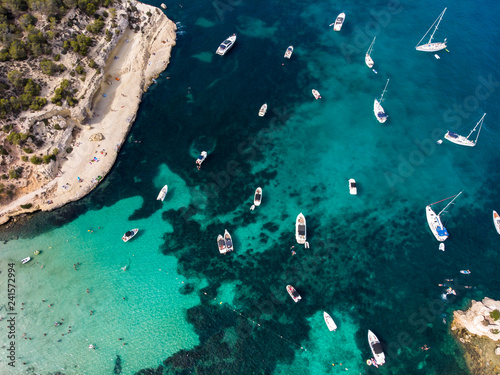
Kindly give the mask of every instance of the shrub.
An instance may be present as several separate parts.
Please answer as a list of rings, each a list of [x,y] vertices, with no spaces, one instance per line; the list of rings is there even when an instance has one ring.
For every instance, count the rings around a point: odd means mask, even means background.
[[[26,209],[28,209],[32,207],[32,204],[30,203],[22,205],[21,204],[21,208]]]
[[[39,157],[35,155],[30,158],[30,162],[36,165],[38,165],[42,163],[42,159]]]
[[[496,320],[500,319],[500,311],[497,309],[494,310],[490,312],[490,316],[493,320],[498,321]]]
[[[54,61],[56,61],[56,62],[60,60],[60,54],[56,54],[54,57]]]
[[[0,155],[7,155],[9,154],[7,150],[1,145],[0,146]]]
[[[79,74],[84,74],[85,72],[84,68],[82,67],[84,66],[78,65],[75,69],[75,71]]]
[[[13,129],[13,124],[7,124],[2,127],[3,132],[8,133]]]
[[[59,130],[61,130],[61,128],[59,124],[55,124],[54,127],[54,129]]]
[[[91,68],[95,68],[93,69],[97,68],[97,63],[92,59],[90,59],[89,63],[89,67]]]
[[[23,148],[23,150],[24,152],[29,154],[33,153],[33,150],[31,148],[27,147],[25,148]]]
[[[51,155],[44,155],[43,158],[43,162],[44,164],[48,164],[51,160],[51,158],[52,160]]]
[[[54,148],[53,152],[52,150],[52,155],[58,155],[59,151],[58,148]]]
[[[1,178],[5,180],[9,178],[7,174],[2,174]]]
[[[22,157],[21,155],[21,159],[23,162],[27,162],[28,161],[28,157],[24,155]]]
[[[65,151],[66,151],[67,154],[70,154],[73,150],[73,148],[71,147],[67,147]]]
[[[20,168],[10,170],[9,173],[9,177],[13,179],[17,179],[21,177],[22,175],[23,168],[22,167],[18,167]]]

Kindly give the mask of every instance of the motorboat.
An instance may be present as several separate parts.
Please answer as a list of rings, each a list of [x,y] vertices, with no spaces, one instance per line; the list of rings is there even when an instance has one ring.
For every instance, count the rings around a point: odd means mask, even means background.
[[[301,296],[298,293],[293,286],[289,285],[287,285],[286,289],[290,296],[296,303],[301,300]]]
[[[31,257],[28,257],[24,258],[21,260],[22,264],[24,264],[28,263],[31,259]]]
[[[127,242],[134,237],[137,233],[139,229],[137,228],[130,230],[125,233],[122,237],[122,240],[125,242]]]
[[[296,222],[296,239],[297,243],[301,244],[305,244],[306,242],[306,221],[304,216],[301,212],[297,217]]]
[[[446,210],[462,192],[456,195],[439,201],[426,206],[426,215],[429,227],[437,240],[441,242],[445,241],[448,238],[449,234],[447,230],[444,226],[441,220],[441,214],[446,211]],[[450,199],[454,198],[445,206],[446,207],[437,214],[434,212],[431,206],[446,200]]]
[[[259,114],[260,117],[262,117],[266,114],[267,110],[267,104],[263,104],[260,109],[258,114]]]
[[[324,316],[325,322],[327,326],[330,331],[335,331],[337,328],[337,326],[331,316],[325,311],[324,312]]]
[[[251,207],[251,210],[253,210],[256,208],[254,207],[260,206],[262,198],[262,188],[258,187],[255,192],[254,195],[254,203]]]
[[[290,59],[292,55],[294,49],[293,46],[289,46],[286,51],[284,55],[284,57]]]
[[[315,98],[316,99],[320,99],[321,97],[320,93],[317,90],[313,89],[312,88],[312,93]]]
[[[497,212],[493,210],[493,221],[496,229],[498,233],[499,235],[500,233],[500,216]]]
[[[385,87],[380,98],[374,100],[374,112],[375,116],[379,122],[380,123],[385,123],[388,117],[384,109],[381,104],[382,103],[384,99],[384,95],[386,91],[387,86],[389,82],[389,78],[386,83]]]
[[[467,274],[465,275],[471,274],[471,271],[469,270],[460,270],[461,275],[462,274]]]
[[[357,189],[356,182],[353,178],[349,179],[349,186],[350,194],[353,195],[357,195]]]
[[[447,132],[444,137],[449,141],[456,144],[464,146],[474,147],[476,145],[482,126],[483,121],[486,114],[485,112],[482,117],[476,125],[471,131],[467,137],[462,136],[450,131]],[[476,140],[470,140],[469,138],[475,131],[478,126],[480,126],[476,136]]]
[[[336,20],[333,25],[334,32],[335,31],[340,31],[342,27],[345,20],[345,13],[343,12],[337,16]]]
[[[374,357],[372,360],[373,364],[377,367],[383,365],[385,362],[385,355],[382,348],[380,342],[375,334],[370,330],[368,332],[368,341],[372,352]]]
[[[223,56],[224,55],[233,47],[236,40],[236,34],[233,34],[233,35],[229,37],[221,43],[216,52],[216,54]]]
[[[231,236],[227,230],[225,230],[224,237],[226,248],[228,253],[229,252],[235,251],[234,250]]]
[[[217,242],[220,254],[226,254],[228,250],[227,249],[227,248],[225,240],[223,236],[219,234],[217,238]]]
[[[202,151],[200,155],[196,160],[196,164],[199,171],[201,168],[202,163],[204,162],[207,156],[208,155],[206,151]]]
[[[157,200],[159,200],[163,201],[167,193],[168,189],[168,185],[164,185],[164,187],[163,187],[158,195]]]

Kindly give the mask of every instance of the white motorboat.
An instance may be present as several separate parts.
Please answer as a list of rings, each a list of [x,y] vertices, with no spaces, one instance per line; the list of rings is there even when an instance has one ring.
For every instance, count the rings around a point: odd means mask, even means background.
[[[380,342],[374,333],[370,330],[368,332],[368,341],[372,352],[374,357],[372,361],[373,361],[376,367],[383,365],[385,362],[385,355],[381,346]]]
[[[493,221],[496,229],[498,233],[499,235],[500,233],[500,216],[494,209],[493,211]]]
[[[161,190],[159,194],[158,195],[157,200],[159,200],[163,201],[168,191],[168,185],[165,185]]]
[[[334,25],[333,26],[334,31],[340,31],[342,27],[345,20],[345,13],[343,12],[337,16],[336,21],[332,24],[330,26]]]
[[[219,234],[217,238],[217,243],[219,250],[220,253],[222,254],[226,254],[228,250],[227,249],[226,243],[224,238],[223,236]]]
[[[28,257],[24,258],[21,260],[22,264],[24,264],[28,263],[31,259],[31,257]]]
[[[298,293],[293,286],[289,285],[286,286],[287,291],[291,297],[296,303],[301,300],[301,296]]]
[[[301,244],[305,244],[306,242],[306,221],[304,216],[301,212],[297,217],[296,222],[296,239],[297,243]]]
[[[349,178],[349,186],[350,194],[353,195],[357,195],[357,188],[355,180],[351,178],[350,180]]]
[[[125,233],[122,237],[122,240],[125,242],[127,242],[134,237],[137,233],[139,229],[137,228],[130,230]]]
[[[216,54],[223,56],[224,55],[233,47],[236,40],[236,34],[233,34],[233,35],[229,37],[221,43],[216,52]]]
[[[485,112],[479,121],[476,125],[471,131],[467,137],[465,137],[449,131],[446,133],[444,137],[449,141],[459,145],[473,147],[476,145],[482,126],[484,118],[486,114]],[[479,125],[479,129],[477,133],[475,141],[469,140],[469,138],[476,129]]]
[[[438,28],[439,24],[441,21],[447,8],[446,7],[439,16],[434,22],[426,33],[418,43],[416,47],[415,47],[417,51],[430,52],[436,52],[444,49],[447,47],[445,38],[443,42],[438,42],[432,43],[434,35]],[[425,39],[427,35],[434,27],[434,30],[431,35],[427,43],[421,45],[420,43]]]
[[[204,162],[207,156],[207,152],[206,151],[202,151],[200,155],[196,160],[196,164],[199,171],[201,168],[202,163]]]
[[[267,104],[263,104],[260,109],[259,112],[259,116],[262,117],[266,114],[267,110]]]
[[[337,326],[331,316],[325,311],[324,312],[324,316],[325,322],[327,326],[330,331],[335,331],[337,328]]]
[[[460,270],[461,275],[462,274],[466,274],[465,275],[471,274],[471,271],[469,270]]]
[[[426,214],[427,220],[429,227],[437,240],[441,242],[445,241],[448,238],[449,234],[447,230],[444,226],[441,220],[441,215],[454,201],[462,192],[456,195],[439,201],[426,206]],[[446,207],[437,214],[432,210],[431,206],[446,200],[450,199],[454,198],[445,206]]]
[[[225,230],[224,237],[226,248],[228,253],[229,252],[235,251],[234,250],[231,236],[227,230]]]
[[[290,59],[292,55],[294,49],[293,46],[289,46],[286,51],[284,55],[284,57]]]
[[[262,188],[258,187],[255,192],[254,195],[254,207],[260,206],[262,199]]]
[[[312,93],[315,98],[316,99],[320,99],[321,97],[320,93],[316,90],[314,89],[313,88]]]
[[[381,99],[375,99],[374,102],[374,112],[375,116],[379,122],[380,123],[385,123],[388,117],[383,108],[381,104],[382,103],[384,99],[383,98],[386,91],[387,86],[389,82],[389,79],[388,79],[385,87],[380,98]]]
[[[370,69],[373,68],[374,64],[374,62],[372,58],[371,59],[371,54],[373,50],[373,48],[375,41],[376,37],[375,36],[372,42],[369,47],[365,56],[365,62],[366,64]]]

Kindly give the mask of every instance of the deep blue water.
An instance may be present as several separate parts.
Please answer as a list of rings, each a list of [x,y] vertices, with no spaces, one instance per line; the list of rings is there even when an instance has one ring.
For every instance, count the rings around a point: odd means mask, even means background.
[[[498,157],[500,105],[499,30],[500,3],[494,1],[462,2],[391,2],[362,0],[357,2],[216,0],[168,5],[166,13],[178,26],[178,38],[168,68],[145,95],[136,121],[113,170],[91,195],[54,213],[39,213],[26,225],[2,236],[35,239],[50,230],[56,233],[91,212],[109,223],[116,219],[116,212],[107,209],[135,196],[144,198],[123,220],[148,222],[165,235],[153,250],[175,257],[177,271],[185,278],[200,281],[190,283],[182,293],[199,297],[199,303],[182,311],[199,339],[199,345],[186,347],[146,367],[164,366],[164,373],[285,374],[359,373],[404,374],[469,374],[460,350],[448,331],[454,309],[465,308],[471,299],[500,298],[498,249],[500,238],[492,224],[491,211],[500,211]],[[450,234],[444,254],[426,224],[425,206],[464,190],[463,194],[444,218]],[[440,51],[438,61],[432,54],[415,51],[415,45],[446,5],[448,9],[434,39],[448,38],[448,52]],[[476,148],[465,148],[450,143],[436,144],[448,129],[466,136],[485,111],[487,115]],[[377,334],[386,352],[387,364],[377,370],[364,364],[371,355],[366,338],[368,328]],[[306,216],[310,249],[300,248],[292,258],[295,218],[300,211]],[[156,201],[158,178],[164,166],[183,183],[169,185],[169,196],[163,205]],[[373,117],[373,98],[380,96],[388,77],[390,81],[383,105],[390,118],[383,126]],[[236,251],[224,257],[218,254],[215,239],[226,228],[232,232]],[[236,31],[239,40],[224,58],[213,54],[220,42]],[[374,58],[377,76],[364,65],[364,54],[375,34]],[[340,329],[330,335],[321,319],[324,309],[334,317]],[[251,213],[249,209],[256,186],[263,187],[263,204]],[[327,27],[342,10],[347,18],[340,34]],[[444,302],[440,296],[445,278],[459,295]],[[287,283],[295,286],[304,299],[295,305],[284,290]],[[200,172],[193,162],[202,149],[210,153]],[[347,179],[356,178],[359,196],[349,196]],[[264,119],[256,116],[263,102],[270,108]],[[282,58],[288,45],[295,47],[291,61]],[[310,91],[318,89],[323,99],[315,101]],[[471,269],[472,275],[460,275],[459,269]],[[419,349],[425,344],[432,348],[425,353]],[[128,374],[140,368],[123,368]],[[184,204],[174,205],[182,196]]]

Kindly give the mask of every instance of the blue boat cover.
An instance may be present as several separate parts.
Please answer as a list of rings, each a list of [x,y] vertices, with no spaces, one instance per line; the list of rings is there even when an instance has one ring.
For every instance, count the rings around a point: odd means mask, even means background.
[[[453,138],[457,138],[459,137],[458,134],[454,133],[450,131],[448,131],[448,135]]]
[[[380,112],[376,115],[381,118],[387,117],[387,116],[384,112]]]
[[[449,235],[445,227],[439,227],[439,226],[435,229],[437,229],[437,232],[439,236],[447,236]]]

